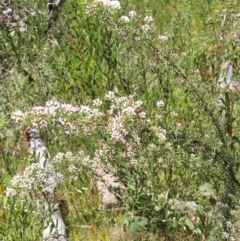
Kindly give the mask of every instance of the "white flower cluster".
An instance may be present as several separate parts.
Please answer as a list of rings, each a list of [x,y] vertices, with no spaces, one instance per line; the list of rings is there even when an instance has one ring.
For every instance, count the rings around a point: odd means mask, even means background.
[[[150,29],[151,31],[151,27],[147,24],[143,24],[141,27],[141,31],[142,30],[145,32],[149,31]]]
[[[134,18],[137,14],[134,10],[131,10],[128,14],[128,15],[130,18]]]
[[[40,194],[45,189],[48,184],[49,186],[49,181],[52,176],[54,172],[54,168],[51,164],[46,167],[42,167],[39,163],[33,163],[24,170],[23,174],[18,174],[13,177],[11,181],[10,188],[6,188],[6,196],[14,196],[19,195],[20,197],[24,197],[28,195],[29,192],[33,190],[40,191]],[[56,173],[54,177],[54,181],[56,181],[59,183],[63,180],[63,176],[59,173]]]
[[[145,22],[148,23],[153,22],[153,17],[151,16],[146,16],[144,19]]]
[[[106,7],[108,7],[116,9],[121,9],[121,6],[119,1],[115,0],[95,0],[94,3],[105,6]]]
[[[131,95],[127,97],[116,97],[113,92],[108,92],[108,94],[104,97],[107,99],[111,100],[112,104],[109,110],[108,109],[108,113],[111,116],[108,122],[107,131],[111,136],[112,139],[123,142],[125,138],[126,134],[127,136],[129,132],[127,129],[124,125],[124,121],[126,117],[135,116],[137,115],[137,109],[141,107],[142,103],[142,101],[134,101],[134,97],[135,96]],[[143,116],[143,113],[140,114]]]
[[[115,0],[94,0],[93,2],[86,7],[85,11],[87,15],[91,15],[96,12],[97,6],[101,6],[105,7],[109,9],[121,9],[121,6],[119,1]]]
[[[66,160],[68,163],[68,172],[71,174],[70,179],[72,180],[76,180],[76,176],[82,169],[82,167],[86,167],[91,169],[93,172],[97,173],[97,171],[101,166],[102,168],[102,158],[106,159],[110,153],[106,148],[106,146],[104,147],[103,145],[102,149],[97,149],[93,155],[93,158],[88,155],[87,155],[82,151],[80,151],[76,154],[75,155],[71,152],[62,153],[62,152],[57,153],[53,159],[53,163],[56,164],[60,164]]]
[[[169,40],[169,38],[167,36],[161,35],[159,37],[158,35],[158,40],[163,41],[161,42],[165,42]]]
[[[52,161],[55,164],[60,164],[61,167],[62,162],[67,161],[67,162],[69,166],[67,171],[73,174],[78,174],[82,169],[82,167],[87,167],[92,169],[93,171],[99,164],[98,162],[96,165],[95,161],[96,163],[95,157],[91,158],[88,154],[87,156],[83,151],[80,151],[76,154],[74,154],[70,151],[69,151],[65,153],[60,152],[56,154]],[[74,177],[70,179],[75,179],[75,177]]]
[[[22,122],[25,118],[25,114],[21,111],[18,110],[18,111],[13,112],[11,115],[11,119],[18,123],[18,122]]]
[[[97,106],[98,107],[102,105],[102,100],[101,100],[98,98],[93,100],[93,105]]]
[[[128,14],[128,16],[121,16],[119,20],[120,23],[126,23],[130,22],[130,19],[132,19],[138,14],[133,10],[131,10]]]
[[[119,20],[120,23],[126,23],[130,22],[130,20],[128,16],[121,16]]]
[[[63,153],[59,153],[54,157],[52,161],[54,165],[67,159],[69,166],[68,170],[72,176],[71,180],[75,180],[74,174],[74,170],[80,169],[84,166],[88,167],[93,170],[102,169],[103,164],[105,169],[109,163],[116,159],[115,155],[129,163],[130,166],[134,166],[139,160],[139,153],[146,138],[150,135],[144,131],[144,138],[142,134],[144,130],[152,131],[156,136],[158,143],[164,143],[166,148],[171,149],[171,143],[166,142],[166,131],[160,127],[155,125],[154,119],[151,121],[146,118],[146,113],[143,109],[143,103],[139,100],[135,100],[134,95],[125,96],[121,97],[117,97],[114,92],[109,91],[102,100],[99,99],[93,100],[93,107],[83,105],[76,107],[69,104],[62,104],[55,100],[48,101],[45,106],[35,106],[25,113],[19,112],[12,113],[12,119],[18,122],[29,116],[33,116],[32,125],[41,128],[51,124],[56,127],[63,128],[67,134],[76,133],[83,135],[86,139],[97,131],[110,138],[99,140],[101,148],[98,149],[90,156],[81,151],[75,155],[71,152]],[[98,108],[107,103],[108,108],[102,113]],[[164,101],[157,101],[157,106],[164,106]],[[149,144],[155,145],[156,143],[149,141]],[[116,149],[116,144],[119,145],[119,149]],[[101,130],[98,129],[100,126]]]
[[[166,134],[167,134],[166,130],[165,130],[160,127],[153,127],[152,129],[155,133],[155,134],[158,138],[160,142],[161,143],[165,142],[167,138],[166,139]]]
[[[159,107],[163,107],[165,104],[166,103],[162,100],[158,101],[157,101],[156,105]]]
[[[63,116],[70,116],[74,114],[80,115],[84,115],[84,118],[88,120],[100,117],[104,115],[98,109],[92,108],[85,106],[76,107],[69,104],[61,103],[56,100],[47,101],[45,106],[34,106],[28,111],[24,113],[18,110],[11,114],[11,119],[16,122],[20,122],[24,121],[26,117],[37,117],[31,121],[31,125],[35,128],[47,128],[48,124],[47,119],[49,117],[53,117],[52,122],[54,126],[59,127],[64,127],[66,134],[79,133],[79,128],[77,124],[68,120],[68,119]],[[99,100],[94,100],[95,105],[100,106],[102,102]],[[82,127],[84,130],[88,127]],[[86,134],[88,131],[86,129]]]
[[[32,121],[32,126],[35,128],[41,128],[39,129],[47,128],[47,121],[41,118],[37,118]]]

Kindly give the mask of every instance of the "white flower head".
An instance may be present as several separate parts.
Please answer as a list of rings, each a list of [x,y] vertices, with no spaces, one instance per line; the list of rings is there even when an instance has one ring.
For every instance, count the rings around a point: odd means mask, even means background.
[[[128,23],[130,20],[128,16],[121,16],[119,20],[120,23]]]
[[[138,14],[133,10],[131,10],[128,14],[130,18],[132,18],[136,16]]]
[[[159,37],[158,35],[158,40],[163,41],[161,42],[165,42],[169,40],[169,38],[167,36],[161,35]]]
[[[144,19],[145,22],[148,23],[153,22],[153,17],[151,16],[146,16]]]
[[[11,115],[11,119],[15,121],[15,122],[19,122],[24,120],[25,116],[25,114],[21,111],[18,110],[18,111],[13,112]]]
[[[30,115],[40,115],[43,114],[41,115],[47,114],[48,109],[42,106],[35,106],[31,108],[28,113]]]
[[[166,103],[162,100],[158,101],[157,101],[156,105],[159,107],[163,107],[165,104]]]
[[[115,0],[111,1],[112,0],[95,0],[94,3],[99,4],[103,6],[108,7],[115,9],[121,9],[121,6],[119,1]]]
[[[97,98],[98,99],[94,99],[93,101],[93,105],[97,106],[101,106],[102,104],[102,100]]]
[[[115,99],[115,93],[111,91],[110,91],[105,95],[105,99],[110,99],[111,100]]]
[[[152,28],[147,24],[143,24],[141,27],[142,30],[146,32],[150,30]]]
[[[115,9],[121,9],[121,6],[119,1],[113,0],[115,1],[106,1],[108,2],[107,5],[107,6],[111,7]]]
[[[34,128],[38,128],[42,129],[43,128],[47,128],[47,121],[41,118],[37,118],[32,121],[32,125]]]

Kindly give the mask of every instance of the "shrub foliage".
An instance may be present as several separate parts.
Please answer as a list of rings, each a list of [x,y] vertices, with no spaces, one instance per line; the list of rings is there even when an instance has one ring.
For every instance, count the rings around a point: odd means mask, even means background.
[[[85,0],[67,1],[59,7],[51,19],[47,19],[46,2],[38,1],[12,1],[11,11],[7,5],[1,5],[0,14],[0,86],[0,157],[0,236],[1,240],[41,240],[44,223],[39,201],[42,191],[42,178],[48,171],[39,169],[34,158],[29,152],[23,133],[26,127],[33,127],[39,130],[52,158],[53,167],[62,178],[54,197],[60,204],[67,227],[69,240],[216,240],[239,240],[239,198],[240,178],[238,173],[239,165],[239,89],[238,85],[239,65],[239,18],[237,1],[224,2],[216,1],[134,1],[89,1]],[[100,167],[113,174],[124,187],[120,190],[109,187],[121,203],[120,207],[103,208],[93,189],[93,181],[100,178],[96,170]],[[228,79],[226,71],[230,77],[230,83],[225,83]],[[222,76],[224,84],[218,83]],[[228,69],[223,67],[228,62]]]

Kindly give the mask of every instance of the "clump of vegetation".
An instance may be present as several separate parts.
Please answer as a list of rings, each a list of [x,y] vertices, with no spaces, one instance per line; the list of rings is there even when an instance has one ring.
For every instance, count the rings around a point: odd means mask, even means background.
[[[239,52],[238,34],[240,26],[237,1],[228,2],[210,1],[194,1],[190,3],[183,1],[96,1],[66,1],[48,21],[46,5],[39,1],[12,2],[13,13],[1,5],[0,66],[1,75],[0,102],[0,157],[0,236],[1,240],[41,240],[44,227],[43,207],[40,201],[44,192],[44,181],[51,171],[39,167],[29,150],[24,135],[24,130],[28,127],[39,130],[50,155],[52,167],[61,181],[53,196],[48,201],[54,200],[59,203],[67,229],[68,240],[167,240],[171,241],[186,240],[239,240],[239,198],[240,178],[238,173],[239,165],[239,106],[238,80],[239,70],[238,58]],[[109,188],[119,202],[119,207],[104,207],[94,189],[94,180],[100,179],[99,168],[114,175],[122,188]]]

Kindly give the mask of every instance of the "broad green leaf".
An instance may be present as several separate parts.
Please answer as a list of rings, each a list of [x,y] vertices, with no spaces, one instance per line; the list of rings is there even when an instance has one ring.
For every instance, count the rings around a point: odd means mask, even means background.
[[[186,225],[191,229],[189,230],[193,230],[194,229],[194,225],[190,219],[186,219],[185,221]]]
[[[130,226],[130,229],[133,233],[134,232],[138,231],[140,227],[138,223],[139,222],[132,222]]]
[[[142,227],[146,226],[148,224],[148,220],[144,218],[142,219],[141,220],[138,224]]]

